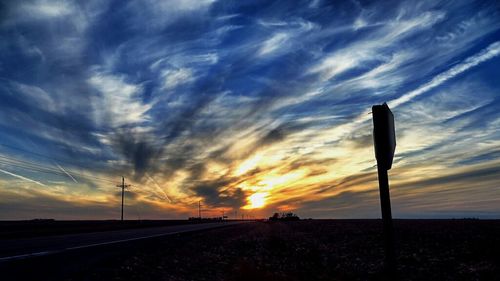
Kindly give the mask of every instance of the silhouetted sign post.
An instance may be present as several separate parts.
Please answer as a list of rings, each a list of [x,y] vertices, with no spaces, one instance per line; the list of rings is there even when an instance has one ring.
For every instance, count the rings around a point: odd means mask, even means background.
[[[394,272],[396,268],[395,261],[395,253],[393,237],[393,230],[391,208],[388,175],[387,171],[391,168],[396,145],[394,118],[392,113],[386,103],[379,105],[374,105],[372,108],[374,129],[373,133],[375,150],[375,154],[377,162],[380,197],[383,225],[386,266],[389,271]]]

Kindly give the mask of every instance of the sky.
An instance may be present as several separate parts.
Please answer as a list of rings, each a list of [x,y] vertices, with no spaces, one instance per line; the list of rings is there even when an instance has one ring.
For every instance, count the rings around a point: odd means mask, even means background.
[[[125,198],[125,219],[170,219],[197,216],[200,201],[203,216],[267,217],[276,212],[294,212],[304,218],[380,218],[380,210],[376,163],[373,150],[371,105],[387,103],[395,116],[397,144],[393,167],[389,172],[393,216],[397,218],[500,218],[500,81],[498,73],[500,62],[500,3],[496,1],[301,1],[145,0],[121,1],[7,0],[0,3],[0,220],[44,218],[65,219],[118,219],[120,214],[120,184],[122,175],[128,185]]]

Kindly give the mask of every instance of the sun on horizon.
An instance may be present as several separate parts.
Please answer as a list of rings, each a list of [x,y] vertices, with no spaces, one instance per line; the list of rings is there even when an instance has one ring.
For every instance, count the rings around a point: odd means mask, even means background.
[[[248,204],[248,205],[243,208],[247,209],[256,209],[264,207],[266,203],[268,194],[263,192],[259,192],[251,195],[247,198]]]

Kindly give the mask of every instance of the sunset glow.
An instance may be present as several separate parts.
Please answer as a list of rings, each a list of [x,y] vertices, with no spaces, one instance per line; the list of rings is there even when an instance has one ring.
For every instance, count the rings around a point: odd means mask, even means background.
[[[254,209],[263,207],[265,205],[267,193],[256,193],[248,197],[248,199],[249,205],[243,208],[246,209]]]
[[[6,1],[0,21],[0,219],[30,219],[39,217],[61,219],[106,219],[119,217],[121,200],[119,185],[122,175],[129,185],[125,199],[125,215],[130,218],[183,218],[198,216],[198,202],[202,202],[204,216],[251,211],[254,217],[266,217],[282,209],[315,218],[380,218],[376,162],[373,149],[371,105],[387,102],[395,116],[397,140],[393,169],[389,171],[394,217],[500,217],[500,85],[497,74],[500,63],[500,10],[498,1],[420,1],[372,2],[344,1],[172,1],[136,0],[123,5],[104,0],[80,1],[27,1]]]

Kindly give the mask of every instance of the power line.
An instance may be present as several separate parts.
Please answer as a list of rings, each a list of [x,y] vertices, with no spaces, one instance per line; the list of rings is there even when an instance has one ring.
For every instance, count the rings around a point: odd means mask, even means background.
[[[25,161],[1,155],[0,154],[0,164],[9,165],[32,171],[52,174],[59,175],[68,176],[65,172],[58,169],[37,163],[33,162]],[[92,180],[104,181],[105,182],[114,183],[115,181],[109,178],[100,177],[79,173],[68,169],[64,169],[69,173],[76,176]]]
[[[0,154],[0,165],[3,165],[15,167],[25,170],[38,173],[42,173],[65,177],[70,176],[74,180],[73,176],[75,176],[89,180],[98,181],[109,183],[115,183],[114,179],[103,177],[99,177],[91,175],[75,172],[69,169],[63,168],[56,163],[57,168],[31,161],[23,160]],[[76,167],[75,163],[55,158],[45,155],[26,150],[21,148],[1,143],[0,146],[2,146],[21,151],[58,162],[62,162],[67,163]],[[122,188],[121,213],[121,219],[123,222],[124,208],[124,192],[125,188],[133,186],[129,184],[125,184],[125,178],[122,176],[122,184],[116,185]],[[170,198],[166,194],[163,190],[161,190],[164,194],[166,199],[171,202]],[[201,219],[201,201],[199,213]],[[153,178],[153,183],[157,184],[155,180]]]
[[[28,150],[15,146],[3,143],[0,143],[0,146],[20,151],[31,154],[36,156],[46,158],[44,159],[49,159],[55,162],[64,163],[68,164],[72,166],[76,166],[80,168],[81,169],[89,169],[80,164],[76,164],[76,163],[72,161],[64,160],[35,152]],[[110,166],[111,164],[106,162],[100,161],[100,163],[105,165],[109,168],[114,169],[112,170],[117,171],[117,169],[112,166]]]
[[[75,163],[67,160],[64,160],[56,158],[46,155],[31,151],[21,148],[15,146],[2,143],[0,143],[0,147],[1,146],[16,150],[31,154],[36,156],[41,157],[52,160],[57,162],[61,162],[66,163],[71,165],[75,165]],[[104,163],[108,165],[110,164],[106,163]]]
[[[7,160],[0,159],[0,164],[13,166],[18,167],[24,169],[33,170],[33,171],[50,173],[53,174],[59,174],[60,172],[54,170],[37,167],[14,162],[10,161],[5,161]]]
[[[66,177],[70,175],[73,180],[73,175],[79,178],[95,181],[99,181],[105,183],[115,183],[116,181],[112,179],[94,176],[75,172],[68,169],[65,171],[44,165],[29,161],[26,161],[9,157],[7,156],[0,155],[0,165],[5,165],[18,168],[29,171],[38,173],[42,173],[59,176]],[[171,203],[172,202],[165,192],[165,197],[155,193],[155,195],[163,199],[163,200],[167,200]],[[133,187],[132,185],[128,185],[128,187]],[[153,188],[149,187],[149,189],[154,190]]]

